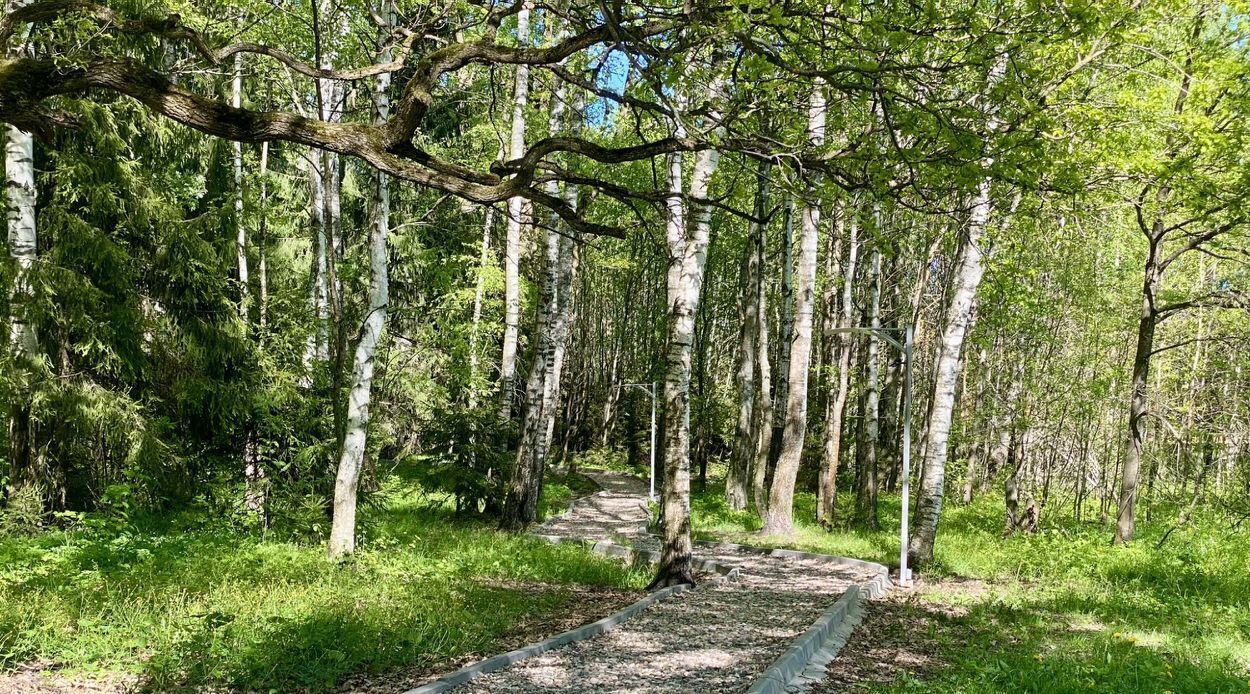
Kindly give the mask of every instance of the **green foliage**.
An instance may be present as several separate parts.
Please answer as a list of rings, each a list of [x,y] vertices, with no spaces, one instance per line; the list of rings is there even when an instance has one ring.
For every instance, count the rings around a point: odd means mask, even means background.
[[[1157,517],[1169,520],[1139,525],[1136,541],[1124,547],[1110,546],[1108,525],[1044,517],[1041,532],[1002,539],[1002,497],[987,493],[968,506],[948,506],[944,511],[934,567],[922,578],[938,584],[913,605],[911,640],[920,641],[926,628],[937,641],[935,656],[944,664],[934,675],[917,680],[905,676],[882,691],[980,692],[984,691],[1217,692],[1244,690],[1250,667],[1250,554],[1241,532],[1228,532],[1226,518],[1211,512],[1159,542],[1175,517],[1169,508],[1156,509]],[[840,530],[831,533],[814,526],[814,495],[800,493],[796,505],[797,532],[784,546],[808,551],[870,559],[897,566],[898,496],[881,496],[882,531]],[[760,525],[754,513],[728,511],[720,489],[693,498],[695,528],[699,534],[755,544],[776,542],[750,533]],[[852,497],[840,498],[840,508],[850,508]]]
[[[376,507],[365,510],[366,548],[344,566],[328,562],[322,548],[248,535],[200,510],[160,516],[111,514],[105,524],[93,513],[79,529],[0,539],[0,666],[42,659],[77,669],[92,668],[138,673],[144,686],[155,691],[208,686],[247,690],[326,690],[350,674],[399,666],[443,667],[469,654],[490,652],[499,638],[520,621],[558,613],[570,598],[573,584],[638,589],[647,581],[644,573],[579,549],[496,532],[488,525],[451,518],[450,509],[401,476],[388,477]],[[110,490],[113,508],[124,509],[128,491]]]
[[[425,488],[443,493],[452,498],[457,511],[471,513],[501,509],[513,457],[509,452],[509,444],[517,435],[511,426],[498,422],[498,412],[485,408],[471,409],[453,407],[434,420],[430,429],[426,431],[427,452],[417,458],[419,479]]]

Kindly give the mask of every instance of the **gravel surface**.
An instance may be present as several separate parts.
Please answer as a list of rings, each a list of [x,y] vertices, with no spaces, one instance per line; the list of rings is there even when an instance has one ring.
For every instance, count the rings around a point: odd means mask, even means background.
[[[461,692],[727,692],[746,690],[763,671],[842,594],[851,583],[866,580],[867,574],[815,560],[763,556],[743,551],[695,548],[700,557],[740,568],[739,580],[688,591],[662,601],[608,633],[520,662],[499,672],[477,678],[457,690]],[[623,475],[591,474],[606,491],[581,501],[569,517],[550,521],[536,531],[540,534],[603,540],[629,540],[655,548],[657,541],[646,534],[645,488],[640,480]]]

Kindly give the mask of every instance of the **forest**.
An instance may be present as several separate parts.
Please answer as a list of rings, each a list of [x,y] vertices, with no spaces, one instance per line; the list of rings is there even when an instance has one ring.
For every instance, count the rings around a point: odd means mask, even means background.
[[[736,0],[6,0],[0,27],[0,89],[7,254],[0,254],[0,591],[0,691],[691,692],[788,691],[1233,692],[1250,684],[1250,4],[1235,0]],[[497,666],[491,658],[613,616],[602,633]],[[784,661],[827,618],[844,626],[814,641],[792,670]]]

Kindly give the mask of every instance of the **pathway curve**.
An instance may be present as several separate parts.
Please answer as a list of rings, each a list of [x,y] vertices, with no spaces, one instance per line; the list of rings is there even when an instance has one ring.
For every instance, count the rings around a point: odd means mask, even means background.
[[[602,635],[536,656],[466,683],[455,691],[468,693],[591,692],[744,692],[756,678],[852,584],[866,581],[871,575],[853,568],[810,559],[766,556],[736,550],[695,548],[699,557],[739,568],[739,580],[697,588],[657,602],[641,614]],[[597,540],[628,541],[651,550],[660,548],[657,539],[645,534],[647,489],[639,479],[624,475],[597,473],[590,474],[606,491],[580,501],[569,516],[551,521],[536,530],[537,534]]]

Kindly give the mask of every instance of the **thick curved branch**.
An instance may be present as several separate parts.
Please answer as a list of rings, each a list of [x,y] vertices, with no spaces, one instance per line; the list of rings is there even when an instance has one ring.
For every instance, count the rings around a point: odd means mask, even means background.
[[[241,142],[285,141],[356,157],[373,167],[401,179],[412,181],[480,204],[494,204],[519,195],[551,209],[578,231],[598,235],[623,236],[623,230],[586,221],[567,203],[532,186],[533,168],[519,168],[510,179],[475,171],[438,159],[412,146],[387,148],[381,127],[367,124],[331,123],[284,112],[258,112],[240,108],[187,91],[151,69],[131,61],[101,61],[84,68],[61,67],[51,61],[25,58],[0,60],[0,120],[34,131],[47,130],[48,124],[37,121],[55,114],[44,102],[55,97],[81,97],[95,90],[107,90],[133,98],[153,111],[193,129],[212,136]],[[623,162],[655,156],[656,144],[613,150],[572,138],[559,138],[544,151],[578,151],[605,161]],[[71,116],[56,116],[53,126],[73,126]],[[660,148],[676,146],[661,141]]]

